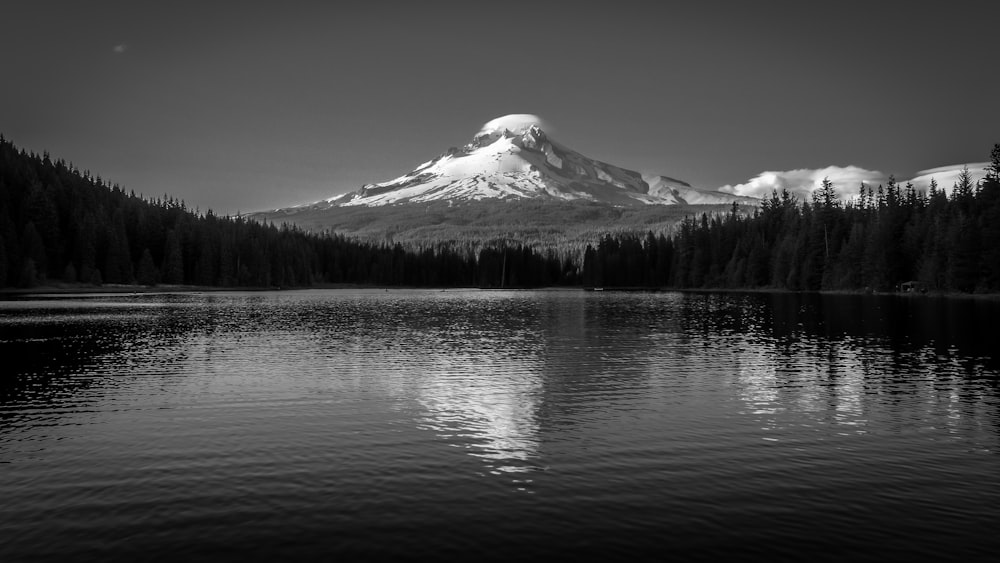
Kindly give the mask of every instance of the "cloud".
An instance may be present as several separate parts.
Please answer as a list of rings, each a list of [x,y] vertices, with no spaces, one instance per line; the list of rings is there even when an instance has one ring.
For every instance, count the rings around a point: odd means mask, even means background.
[[[123,43],[115,45],[112,49],[114,53],[119,54],[125,53],[128,48],[128,44]]]
[[[808,200],[812,192],[820,187],[824,178],[828,178],[833,183],[838,194],[843,199],[856,195],[861,182],[872,185],[886,182],[887,176],[881,172],[853,166],[841,167],[837,165],[819,169],[800,169],[785,171],[766,171],[742,184],[722,186],[719,191],[740,195],[761,198],[770,196],[773,190],[780,192],[784,189],[801,200]]]
[[[929,189],[929,185],[932,178],[936,181],[939,187],[950,193],[954,185],[957,181],[964,167],[968,166],[969,174],[974,185],[985,177],[986,173],[986,167],[990,164],[987,162],[981,162],[979,163],[971,163],[946,166],[919,171],[916,177],[910,180],[917,190],[925,191]]]
[[[760,198],[769,197],[774,189],[779,193],[784,189],[801,200],[809,200],[813,191],[821,187],[823,179],[827,178],[832,182],[839,197],[844,200],[857,196],[861,181],[875,189],[881,184],[886,184],[889,176],[879,171],[869,170],[855,166],[829,166],[821,169],[801,169],[786,171],[766,171],[741,184],[723,186],[718,190],[723,192]],[[950,193],[964,167],[968,167],[973,184],[981,180],[986,174],[987,162],[951,165],[919,171],[916,176],[908,180],[897,178],[897,183],[903,187],[908,181],[919,191],[927,191],[932,178],[936,180],[940,189]]]

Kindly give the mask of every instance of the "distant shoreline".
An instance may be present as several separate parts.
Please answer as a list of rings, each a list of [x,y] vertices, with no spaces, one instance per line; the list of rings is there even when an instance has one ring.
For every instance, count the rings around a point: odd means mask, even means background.
[[[883,292],[859,290],[836,290],[800,291],[775,288],[683,288],[661,287],[604,287],[600,288],[573,286],[489,288],[470,286],[461,287],[443,286],[439,287],[391,286],[356,284],[322,284],[298,287],[231,287],[184,285],[166,285],[144,286],[117,284],[98,285],[58,284],[28,288],[0,288],[0,298],[20,296],[96,294],[137,294],[192,293],[248,292],[363,289],[374,290],[472,290],[495,291],[546,291],[673,292],[696,294],[732,294],[745,293],[845,295],[897,296],[911,298],[930,298],[1000,300],[1000,293],[927,292],[923,293]]]
[[[671,290],[689,293],[785,293],[804,294],[837,295],[878,296],[882,297],[893,296],[912,298],[944,298],[994,300],[1000,300],[1000,293],[972,293],[929,291],[925,293],[915,292],[870,291],[862,290],[848,290],[844,289],[838,290],[802,291],[772,288],[720,288],[716,289],[694,288],[675,289]]]
[[[281,288],[236,288],[212,286],[178,285],[168,285],[146,286],[112,284],[102,285],[78,285],[61,284],[57,285],[47,285],[30,288],[0,288],[0,296],[56,294],[81,294],[104,293],[110,294],[123,293],[182,293],[205,292],[246,291],[275,291]]]

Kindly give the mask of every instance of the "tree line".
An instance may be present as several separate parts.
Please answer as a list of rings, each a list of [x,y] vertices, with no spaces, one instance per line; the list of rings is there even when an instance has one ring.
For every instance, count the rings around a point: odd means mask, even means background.
[[[446,243],[413,245],[363,242],[336,235],[313,235],[293,226],[268,224],[246,219],[193,211],[172,197],[144,198],[60,160],[19,150],[0,135],[0,287],[28,288],[56,284],[184,285],[269,288],[345,284],[445,287],[449,286],[522,287],[579,283],[575,265],[557,254],[503,239],[474,249]]]
[[[970,292],[995,292],[1000,290],[1000,145],[995,145],[985,179],[974,184],[966,168],[949,194],[932,181],[928,192],[917,191],[911,183],[901,187],[891,176],[886,185],[875,188],[862,183],[855,197],[842,202],[832,183],[826,179],[809,201],[798,201],[786,191],[774,193],[750,211],[741,211],[735,204],[729,213],[685,218],[670,235],[660,234],[606,236],[595,246],[586,247],[582,277],[584,285],[598,287],[767,288],[795,290],[869,290],[888,291],[906,287],[922,290]]]
[[[606,234],[577,252],[504,236],[484,243],[451,239],[411,241],[365,241],[331,233],[311,234],[299,228],[193,210],[173,197],[145,198],[46,154],[26,153],[0,135],[0,286],[25,288],[59,284],[183,285],[270,288],[345,284],[424,287],[523,287],[556,286],[683,288],[768,288],[798,290],[892,290],[911,280],[924,289],[971,292],[1000,291],[1000,145],[994,147],[986,179],[974,184],[966,170],[949,195],[932,182],[927,194],[892,180],[875,188],[862,183],[855,197],[842,202],[829,180],[807,202],[777,191],[754,207],[734,205],[729,211],[688,217],[659,232]]]

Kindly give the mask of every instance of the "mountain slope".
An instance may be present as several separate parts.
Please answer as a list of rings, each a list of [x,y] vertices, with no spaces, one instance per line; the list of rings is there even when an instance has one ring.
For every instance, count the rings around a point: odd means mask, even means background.
[[[333,197],[311,204],[251,214],[254,219],[279,223],[291,223],[311,231],[329,231],[368,240],[399,241],[422,245],[444,242],[472,245],[500,240],[515,240],[546,247],[581,248],[610,232],[664,232],[688,213],[725,211],[735,202],[754,205],[758,199],[699,188],[668,176],[646,175],[587,157],[555,141],[544,131],[545,122],[531,114],[512,114],[487,122],[465,146],[451,149],[402,176],[386,182],[365,185],[357,191]]]
[[[319,209],[312,207],[254,215],[259,219],[266,219],[276,224],[292,223],[310,232],[328,231],[367,241],[384,242],[390,241],[429,247],[439,243],[477,246],[498,241],[515,241],[543,248],[574,248],[578,250],[610,233],[668,232],[674,224],[693,213],[728,213],[732,205],[639,205],[615,206],[581,200],[508,199],[459,202],[436,201],[375,206],[342,206]]]
[[[663,176],[648,176],[587,157],[560,144],[546,134],[541,118],[528,114],[512,114],[495,119],[485,124],[467,145],[450,150],[404,175],[390,181],[367,185],[354,192],[330,198],[309,207],[350,206],[378,206],[403,203],[425,203],[435,201],[466,201],[526,199],[536,198],[557,201],[583,200],[619,206],[626,205],[661,204],[665,205],[707,203],[722,204],[753,199],[732,194],[698,189],[684,182]]]
[[[469,285],[470,276],[443,269],[435,255],[425,256],[384,245],[365,244],[343,238],[309,236],[301,231],[264,225],[258,222],[193,212],[175,199],[147,200],[68,165],[64,161],[25,152],[0,135],[0,294],[11,288],[87,288],[110,284],[118,290],[136,291],[136,285],[255,287],[291,287],[325,283],[432,286]],[[476,256],[451,254],[451,259],[467,272],[475,268]],[[479,270],[476,281],[485,285],[498,285],[501,275]],[[566,280],[533,278],[531,272],[522,272],[522,283],[562,283]],[[406,272],[397,269],[371,270],[371,263],[406,263]]]

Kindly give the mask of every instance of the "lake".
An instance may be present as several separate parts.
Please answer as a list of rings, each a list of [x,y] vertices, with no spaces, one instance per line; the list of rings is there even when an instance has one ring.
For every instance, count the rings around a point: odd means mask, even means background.
[[[1000,545],[1000,389],[1000,302],[925,297],[848,295],[632,293],[565,291],[320,290],[316,291],[36,296],[0,300],[0,561],[291,559],[565,559],[572,556],[629,559],[676,554],[689,559],[976,559],[994,555]]]

